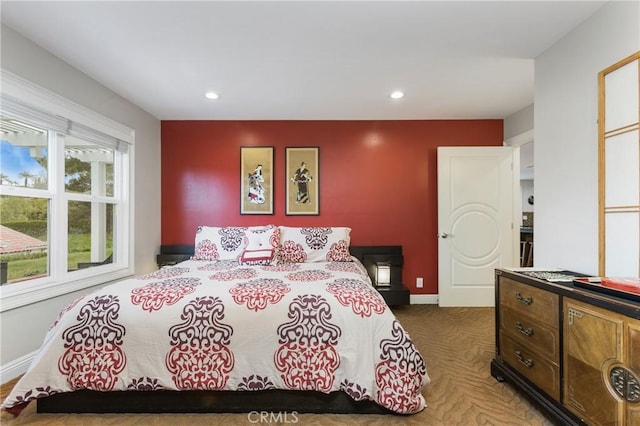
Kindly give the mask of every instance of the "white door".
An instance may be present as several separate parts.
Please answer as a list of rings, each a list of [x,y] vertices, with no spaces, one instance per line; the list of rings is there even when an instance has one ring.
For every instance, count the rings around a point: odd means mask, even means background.
[[[516,220],[519,198],[519,152],[517,148],[507,147],[439,147],[437,152],[438,160],[438,264],[439,306],[495,306],[494,273],[496,268],[518,266],[519,254],[519,224]]]

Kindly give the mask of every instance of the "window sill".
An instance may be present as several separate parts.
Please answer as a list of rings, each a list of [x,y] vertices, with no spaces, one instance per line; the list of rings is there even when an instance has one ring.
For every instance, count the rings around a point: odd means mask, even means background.
[[[70,293],[92,287],[106,284],[133,275],[133,269],[123,268],[116,269],[113,265],[103,267],[105,272],[93,271],[99,267],[91,268],[91,274],[87,269],[87,273],[69,274],[67,281],[50,281],[42,284],[36,285],[5,284],[0,287],[0,312],[4,312],[24,306]]]

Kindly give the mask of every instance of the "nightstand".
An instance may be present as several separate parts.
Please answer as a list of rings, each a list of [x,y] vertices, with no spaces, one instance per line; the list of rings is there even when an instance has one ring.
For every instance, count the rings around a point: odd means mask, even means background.
[[[376,287],[377,291],[382,295],[387,305],[392,306],[406,305],[410,304],[410,292],[404,285],[400,283],[396,283],[389,286],[380,286]]]
[[[194,252],[194,245],[161,245],[160,249],[160,253],[156,257],[156,261],[159,268],[166,266],[170,266],[183,261],[188,260],[193,256]]]
[[[189,259],[192,256],[188,254],[159,254],[155,257],[159,268],[166,266],[176,265],[175,264]]]

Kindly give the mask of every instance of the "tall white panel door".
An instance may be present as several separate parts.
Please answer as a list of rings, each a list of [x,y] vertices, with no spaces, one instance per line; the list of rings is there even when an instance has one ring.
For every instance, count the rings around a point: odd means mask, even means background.
[[[517,148],[507,147],[439,147],[438,152],[438,266],[439,306],[494,306],[494,270],[501,267],[515,267],[519,265],[519,227],[515,226],[515,217],[518,211],[516,204],[519,200],[519,152]]]

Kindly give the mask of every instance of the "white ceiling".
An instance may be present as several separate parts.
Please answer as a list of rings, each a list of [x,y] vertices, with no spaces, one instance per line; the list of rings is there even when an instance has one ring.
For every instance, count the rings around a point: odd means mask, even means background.
[[[192,2],[6,1],[0,1],[2,22],[161,120],[246,120],[299,119],[324,120],[419,119],[467,119],[504,118],[533,103],[534,59],[600,8],[605,1],[447,1],[384,1]],[[395,88],[406,91],[404,99],[392,100],[386,96]],[[206,90],[218,91],[220,98],[214,101],[203,98]]]

